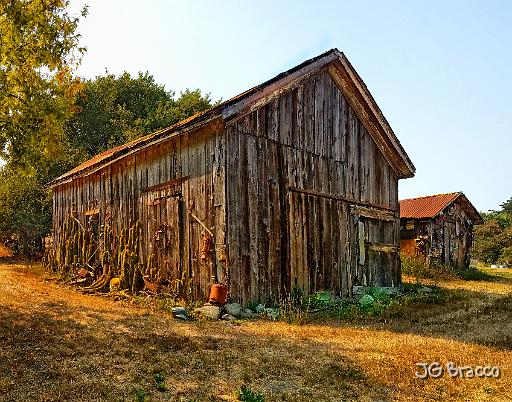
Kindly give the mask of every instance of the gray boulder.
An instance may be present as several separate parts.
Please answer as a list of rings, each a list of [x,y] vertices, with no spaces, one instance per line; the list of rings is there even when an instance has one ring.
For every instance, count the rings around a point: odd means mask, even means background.
[[[244,319],[248,319],[252,318],[254,313],[250,309],[246,308],[242,310],[240,314],[240,318]]]
[[[194,312],[201,318],[212,320],[218,320],[220,317],[221,311],[221,307],[207,304],[203,306],[195,309]]]
[[[239,317],[241,313],[242,309],[241,305],[237,303],[229,303],[224,306],[224,310],[226,313],[235,317]]]

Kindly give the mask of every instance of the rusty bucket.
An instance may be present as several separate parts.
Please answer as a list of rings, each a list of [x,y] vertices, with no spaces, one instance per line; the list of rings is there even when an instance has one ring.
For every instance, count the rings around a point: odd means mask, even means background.
[[[227,286],[220,284],[213,284],[210,289],[210,291],[209,302],[222,305],[226,304],[227,298]]]

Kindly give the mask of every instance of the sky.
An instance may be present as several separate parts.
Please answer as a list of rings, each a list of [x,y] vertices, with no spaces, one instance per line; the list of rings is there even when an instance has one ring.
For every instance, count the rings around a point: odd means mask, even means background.
[[[399,198],[407,198],[462,190],[479,211],[494,209],[512,196],[512,26],[512,1],[506,1],[275,1],[217,1],[123,0],[71,0],[70,10],[74,13],[87,3],[90,13],[79,25],[82,43],[87,49],[78,72],[84,79],[111,73],[147,71],[169,90],[200,89],[211,94],[213,99],[227,99],[282,72],[307,59],[335,47],[343,51],[364,81],[416,167],[416,176],[399,182]]]

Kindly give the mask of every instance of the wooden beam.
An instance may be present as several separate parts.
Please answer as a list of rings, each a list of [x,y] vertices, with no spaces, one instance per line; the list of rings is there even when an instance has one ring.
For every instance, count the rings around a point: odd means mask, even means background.
[[[379,208],[379,209],[370,208],[356,205],[351,205],[350,210],[353,215],[363,216],[364,217],[377,220],[395,222],[399,222],[399,218],[395,216],[395,211],[383,210]]]
[[[156,185],[151,186],[141,190],[141,192],[147,192],[175,186],[179,185],[190,178],[190,176],[186,176],[179,178],[170,180]]]
[[[400,251],[400,247],[390,244],[379,243],[375,243],[367,242],[366,245],[368,250],[387,253],[396,253]]]
[[[339,195],[330,194],[317,191],[313,190],[304,189],[300,189],[295,187],[288,187],[288,190],[294,192],[312,195],[320,197],[327,198],[335,200],[344,201],[351,204],[361,205],[361,206],[377,208],[383,210],[392,211],[393,213],[397,211],[387,206],[377,204],[368,202],[363,202],[359,201]]]

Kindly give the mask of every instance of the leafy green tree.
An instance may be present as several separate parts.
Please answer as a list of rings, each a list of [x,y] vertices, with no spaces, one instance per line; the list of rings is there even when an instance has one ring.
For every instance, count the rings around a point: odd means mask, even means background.
[[[65,131],[72,147],[80,153],[85,155],[92,156],[104,150],[137,138],[161,128],[169,126],[196,113],[212,107],[212,103],[208,94],[203,95],[200,90],[191,91],[187,89],[176,100],[174,92],[166,90],[163,86],[156,83],[152,75],[148,73],[139,73],[137,77],[133,77],[126,72],[117,77],[111,74],[86,81],[77,98],[76,104],[78,111],[66,122]]]
[[[79,61],[84,49],[79,47],[79,36],[77,28],[80,17],[85,16],[88,10],[84,8],[79,16],[70,16],[67,11],[69,0],[1,0],[0,5],[0,148],[3,158],[21,163],[34,164],[41,154],[50,156],[59,154],[62,149],[62,122],[73,113],[74,96],[80,88],[80,81],[73,77],[73,72]]]
[[[512,197],[509,200],[500,205],[501,209],[497,211],[492,211],[481,214],[484,219],[484,224],[480,225],[475,228],[475,239],[473,251],[474,256],[484,262],[489,263],[498,263],[512,265]]]
[[[31,254],[38,248],[41,237],[48,233],[48,229],[51,224],[51,194],[41,184],[37,172],[33,169],[16,165],[6,165],[0,171],[0,231],[2,240],[8,239],[12,236],[17,239],[22,253],[26,255]]]
[[[2,236],[18,236],[24,252],[49,227],[51,198],[42,185],[77,161],[72,152],[64,152],[69,149],[64,137],[63,122],[74,113],[74,99],[82,84],[73,74],[84,51],[79,45],[80,36],[77,32],[79,20],[87,14],[87,8],[82,9],[79,15],[71,16],[67,10],[69,0],[0,0],[0,157],[2,161],[0,172],[0,229]]]

